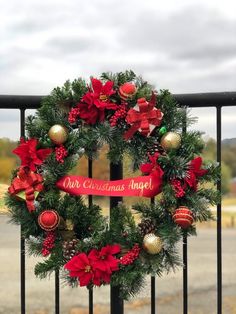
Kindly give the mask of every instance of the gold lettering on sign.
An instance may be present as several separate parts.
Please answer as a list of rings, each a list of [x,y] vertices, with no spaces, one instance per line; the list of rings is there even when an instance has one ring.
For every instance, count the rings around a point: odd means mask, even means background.
[[[91,189],[99,191],[124,191],[125,189],[125,188],[124,184],[118,185],[113,184],[106,182],[108,183],[98,183],[94,182],[90,179],[88,179],[83,182],[83,188],[87,189]]]
[[[83,183],[83,187],[86,188],[90,188],[89,183],[90,185],[91,180],[89,179],[85,180]]]
[[[80,188],[80,186],[81,186],[79,181],[77,180],[71,180],[70,177],[66,177],[63,183],[63,187],[66,188]]]
[[[126,190],[136,191],[134,193],[134,195],[138,195],[143,196],[144,192],[148,190],[153,191],[154,188],[153,183],[153,177],[146,178],[143,180],[139,178],[127,179],[123,184],[121,180],[116,183],[116,181],[111,181],[105,182],[107,181],[98,180],[90,178],[83,178],[77,177],[79,178],[67,176],[63,181],[63,187],[66,189],[77,189],[79,194],[79,190],[82,186],[83,189],[88,189],[91,194],[91,190],[96,191],[104,192],[122,192]]]
[[[135,182],[134,178],[133,180],[132,178],[129,184],[128,189],[133,190],[140,190],[142,194],[144,190],[151,190],[153,189],[152,180],[150,177],[149,181],[145,182],[146,183],[142,182]]]

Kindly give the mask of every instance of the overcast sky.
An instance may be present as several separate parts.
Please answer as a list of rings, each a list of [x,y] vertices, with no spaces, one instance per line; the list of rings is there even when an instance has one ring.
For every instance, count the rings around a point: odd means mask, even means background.
[[[104,71],[121,71],[127,69],[132,69],[155,85],[159,89],[168,88],[172,93],[236,91],[236,1],[230,0],[184,0],[180,1],[172,0],[159,1],[155,0],[148,0],[144,1],[134,0],[125,1],[119,0],[92,0],[88,1],[68,0],[27,0],[1,1],[0,18],[0,94],[48,94],[54,86],[60,86],[66,79],[73,79],[79,76],[87,78],[91,75],[95,76]],[[13,138],[17,138],[18,127],[17,122],[18,116],[17,112],[9,114],[9,111],[0,111],[0,118],[1,127],[0,137],[5,136]],[[214,120],[214,111],[198,111],[194,113],[200,114],[199,128],[211,136],[215,135]],[[236,110],[229,108],[224,111],[224,137],[236,137],[232,130],[236,122]]]

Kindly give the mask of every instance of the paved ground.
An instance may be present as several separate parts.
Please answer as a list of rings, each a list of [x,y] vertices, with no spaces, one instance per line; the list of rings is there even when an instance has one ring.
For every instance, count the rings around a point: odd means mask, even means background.
[[[216,314],[216,232],[212,229],[199,230],[199,237],[189,240],[189,314]],[[19,309],[19,227],[8,225],[6,216],[0,214],[0,314],[19,314]],[[223,300],[224,314],[236,314],[236,229],[224,229],[223,234]],[[27,299],[27,314],[53,314],[53,304],[54,300],[53,287],[54,283],[53,279],[41,281],[35,278],[32,270],[37,259],[28,257],[26,261],[27,269],[26,275],[27,279],[26,291]],[[165,277],[157,280],[157,300],[158,314],[182,314],[182,273],[180,269],[176,274],[172,273]],[[87,293],[86,289],[70,289],[66,287],[61,289],[61,314],[87,314]],[[126,314],[143,314],[150,313],[149,296],[149,284],[139,297],[126,304]],[[109,314],[109,287],[104,287],[95,290],[94,299],[96,304],[94,314]]]

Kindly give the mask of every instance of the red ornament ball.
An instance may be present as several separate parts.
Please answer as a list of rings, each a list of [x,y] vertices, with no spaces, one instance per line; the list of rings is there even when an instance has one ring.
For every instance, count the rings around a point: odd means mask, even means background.
[[[130,82],[126,82],[128,83],[125,83],[119,87],[119,94],[121,98],[122,99],[126,101],[129,98],[131,98],[136,94],[137,90],[136,86],[132,83]]]
[[[188,208],[184,206],[180,206],[179,208],[174,211],[173,218],[174,222],[178,225],[184,229],[185,229],[192,225],[193,221],[193,215],[192,211],[188,209]]]
[[[60,220],[60,218],[58,214],[55,210],[45,210],[39,215],[38,220],[38,222],[41,228],[46,231],[50,231],[54,230],[58,227]]]

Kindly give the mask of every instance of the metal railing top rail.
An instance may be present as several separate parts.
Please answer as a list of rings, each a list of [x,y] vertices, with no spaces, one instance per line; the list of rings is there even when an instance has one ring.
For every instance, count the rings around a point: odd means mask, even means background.
[[[217,161],[221,163],[221,144],[222,136],[221,132],[222,124],[222,115],[221,108],[228,106],[236,106],[236,92],[220,92],[216,93],[207,93],[185,94],[173,94],[174,97],[181,106],[185,106],[203,108],[212,107],[216,108],[217,146]],[[0,95],[0,109],[20,109],[21,132],[21,136],[24,136],[25,116],[25,110],[30,109],[38,109],[44,96],[18,95]],[[217,314],[222,314],[222,235],[221,212],[221,202],[217,206]],[[188,249],[187,240],[184,236],[183,241],[183,262],[185,266],[183,270],[183,313],[188,314]],[[26,314],[25,289],[25,243],[23,238],[21,236],[21,245],[20,249],[21,255],[21,314]],[[117,291],[113,290],[111,294],[111,314],[123,314],[123,303],[118,296]],[[55,314],[60,314],[60,301],[59,278],[58,271],[55,274]],[[156,305],[155,278],[151,277],[151,312],[152,314],[156,313]],[[93,314],[93,294],[91,290],[89,293],[89,314]],[[92,178],[92,162],[88,168],[88,173]],[[221,192],[221,181],[219,181],[216,188]],[[117,174],[118,172],[116,168],[110,170]],[[92,196],[88,202],[92,203]]]
[[[236,106],[236,91],[231,92],[227,92],[205,93],[201,93],[179,94],[173,94],[173,95],[177,102],[183,106],[196,107],[211,107]],[[19,109],[19,107],[22,109],[35,109],[39,108],[41,101],[44,96],[30,95],[0,95],[0,108],[9,109]]]

